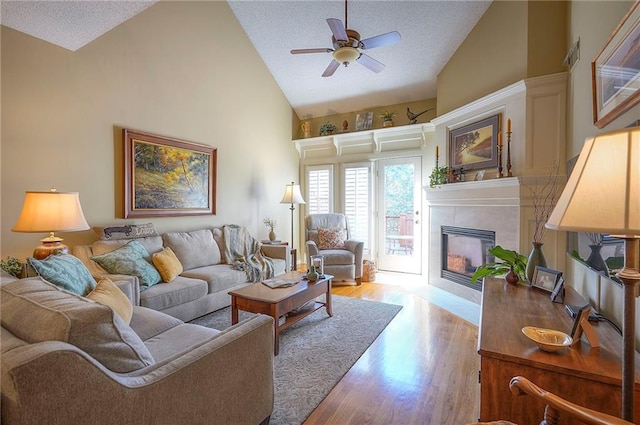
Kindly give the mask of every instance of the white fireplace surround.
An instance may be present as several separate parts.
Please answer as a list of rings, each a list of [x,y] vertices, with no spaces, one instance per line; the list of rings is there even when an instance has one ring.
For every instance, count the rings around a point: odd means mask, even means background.
[[[442,259],[441,242],[441,225],[495,231],[496,245],[528,255],[535,225],[530,187],[542,188],[547,182],[556,161],[559,166],[560,181],[563,186],[565,179],[565,128],[566,74],[554,74],[521,81],[433,120],[435,127],[435,143],[442,152],[447,152],[449,131],[496,114],[501,114],[503,123],[510,118],[512,122],[512,138],[511,151],[514,177],[497,178],[497,169],[486,169],[485,180],[447,184],[432,188],[425,188],[429,217],[426,233],[428,250],[428,283],[474,302],[480,303],[480,292],[441,277]],[[566,244],[564,233],[548,231],[545,236],[543,250],[549,268],[560,270],[564,269],[565,249]],[[473,179],[477,169],[466,173],[467,179]],[[503,156],[503,170],[506,174],[506,157]],[[506,144],[507,137],[503,132],[503,139]]]

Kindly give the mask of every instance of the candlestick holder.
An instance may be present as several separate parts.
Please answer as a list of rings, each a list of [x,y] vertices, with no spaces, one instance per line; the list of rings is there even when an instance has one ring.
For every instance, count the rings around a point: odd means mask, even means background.
[[[506,161],[507,175],[508,177],[512,177],[512,174],[511,167],[512,169],[511,162],[510,148],[511,136],[512,132],[508,130],[507,135],[507,157]]]
[[[500,178],[504,177],[503,173],[502,160],[502,149],[503,149],[502,145],[498,144],[497,146],[498,160],[498,172],[497,177]]]

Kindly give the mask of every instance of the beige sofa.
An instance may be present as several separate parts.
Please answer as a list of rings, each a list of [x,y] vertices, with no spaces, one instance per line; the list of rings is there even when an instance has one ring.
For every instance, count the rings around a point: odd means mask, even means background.
[[[130,294],[135,304],[163,312],[184,321],[188,321],[230,305],[231,300],[228,292],[250,284],[245,271],[235,269],[232,265],[232,260],[225,257],[224,227],[216,227],[183,232],[171,232],[159,235],[136,238],[151,255],[161,251],[166,247],[171,248],[185,270],[169,284],[156,284],[135,294]],[[113,280],[127,279],[133,281],[139,280],[134,276],[112,275],[90,258],[112,251],[128,243],[132,239],[126,238],[117,240],[99,240],[90,245],[80,245],[72,248],[72,254],[82,261],[96,280],[103,276],[109,277]],[[290,269],[290,248],[286,246],[276,246],[266,245],[261,248],[263,255],[271,259],[275,276]]]
[[[180,320],[152,309],[134,306],[130,325],[109,307],[60,289],[38,277],[19,280],[3,277],[0,288],[2,308],[1,323],[1,422],[6,425],[131,424],[175,425],[180,424],[267,424],[273,408],[273,321],[269,316],[259,315],[222,331],[185,323]],[[128,281],[117,283],[127,293],[137,293],[136,282]]]

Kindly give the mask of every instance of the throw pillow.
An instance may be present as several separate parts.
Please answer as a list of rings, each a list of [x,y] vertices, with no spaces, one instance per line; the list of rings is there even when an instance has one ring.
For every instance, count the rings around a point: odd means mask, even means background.
[[[125,323],[130,324],[133,312],[133,307],[130,301],[127,297],[118,287],[115,283],[104,276],[98,283],[95,289],[87,295],[87,298],[91,300],[107,306],[113,310],[122,318]]]
[[[167,283],[173,281],[177,276],[183,272],[183,267],[179,260],[171,248],[168,247],[160,252],[152,254],[152,259],[153,263],[159,272],[164,282]]]
[[[64,254],[51,255],[43,260],[38,260],[33,258],[26,259],[40,277],[64,289],[79,295],[84,296],[93,290],[97,284],[86,267],[81,260],[71,254]]]
[[[323,250],[326,249],[345,249],[345,241],[347,237],[346,229],[336,228],[318,228],[319,249]]]
[[[141,243],[136,240],[132,240],[125,245],[113,251],[103,254],[90,257],[106,270],[109,274],[120,274],[138,276],[142,290],[148,288],[161,281],[161,277],[156,269],[148,262],[144,258],[150,256]]]

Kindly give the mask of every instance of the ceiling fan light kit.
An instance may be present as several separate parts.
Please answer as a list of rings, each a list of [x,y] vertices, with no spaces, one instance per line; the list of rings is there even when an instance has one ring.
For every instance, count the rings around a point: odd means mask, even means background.
[[[343,47],[338,49],[333,52],[333,56],[334,60],[344,65],[345,67],[357,60],[360,56],[360,52],[356,48],[352,47]]]
[[[346,28],[347,24],[347,1],[345,0],[345,22],[335,18],[328,18],[327,22],[332,32],[332,42],[334,49],[326,48],[296,49],[290,50],[291,54],[320,53],[325,53],[332,52],[333,59],[325,70],[322,76],[327,77],[332,76],[340,64],[347,66],[357,60],[363,66],[374,72],[379,73],[385,68],[385,65],[359,51],[377,47],[394,44],[400,41],[401,37],[399,33],[395,31],[368,38],[364,40],[360,40],[360,35],[357,31]]]

